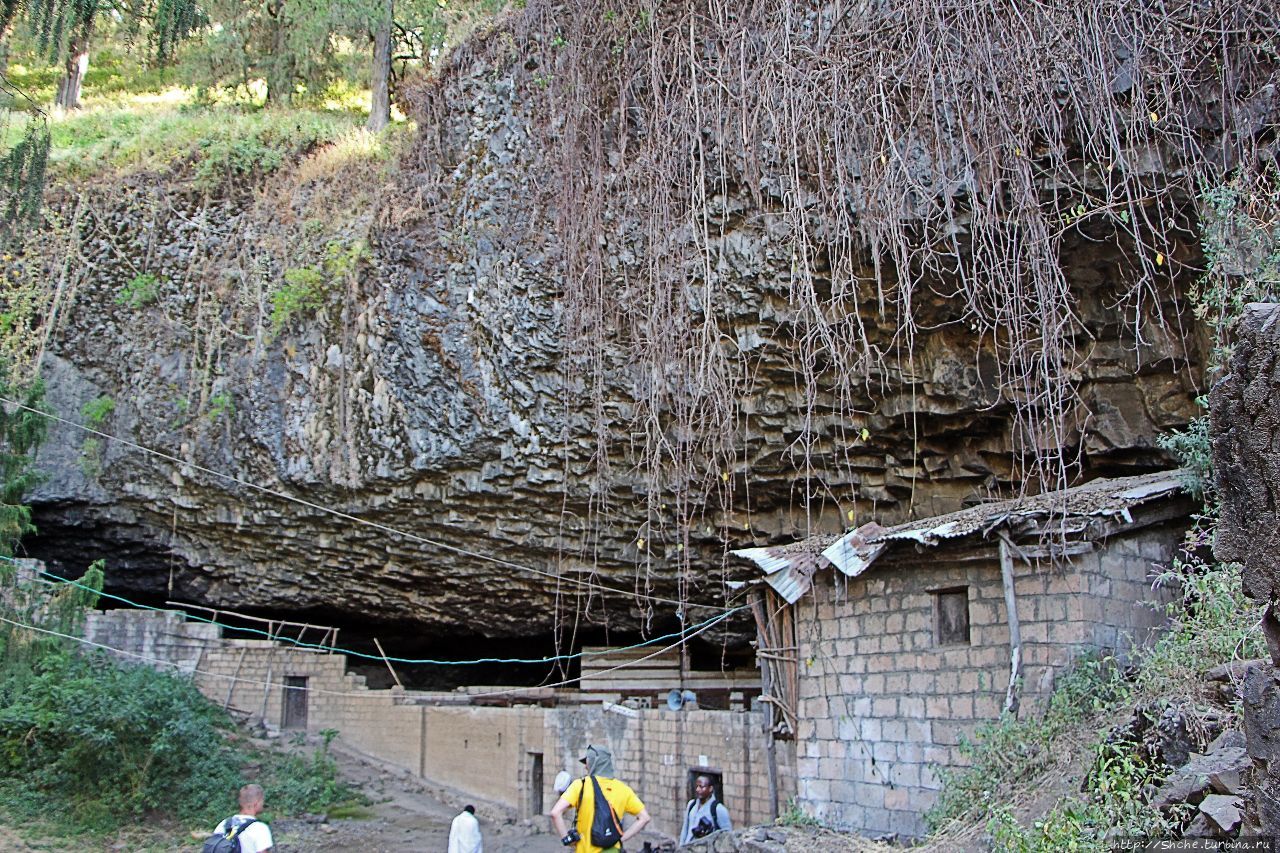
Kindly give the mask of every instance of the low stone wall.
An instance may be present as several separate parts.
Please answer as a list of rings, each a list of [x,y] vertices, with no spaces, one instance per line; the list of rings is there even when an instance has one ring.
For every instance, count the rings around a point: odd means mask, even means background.
[[[121,658],[189,672],[204,696],[233,712],[280,730],[292,726],[314,734],[335,728],[341,745],[377,761],[503,809],[516,819],[546,815],[558,797],[551,788],[559,770],[581,773],[580,757],[587,744],[605,745],[613,752],[619,777],[631,784],[652,812],[656,831],[676,836],[690,792],[689,773],[704,770],[720,774],[733,819],[742,824],[768,822],[775,814],[768,786],[766,740],[761,713],[748,711],[626,709],[593,701],[584,705],[576,690],[562,693],[559,707],[478,707],[464,694],[367,689],[363,677],[346,672],[346,657],[262,640],[221,639],[215,626],[185,621],[181,613],[119,610],[89,615],[85,638],[126,652]],[[794,757],[782,743],[778,755],[781,805],[794,793]],[[306,688],[291,698],[287,685]]]

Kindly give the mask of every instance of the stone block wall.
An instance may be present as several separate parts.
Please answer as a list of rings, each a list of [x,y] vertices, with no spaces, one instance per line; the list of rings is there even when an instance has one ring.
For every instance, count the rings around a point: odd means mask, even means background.
[[[180,661],[205,696],[225,708],[280,729],[285,723],[286,677],[306,677],[306,730],[313,734],[336,728],[341,744],[364,755],[458,792],[459,796],[490,803],[521,819],[548,813],[558,797],[552,789],[555,776],[562,768],[577,776],[583,771],[578,759],[588,744],[607,745],[615,756],[618,775],[634,787],[654,817],[653,829],[673,835],[679,831],[691,768],[720,772],[733,818],[738,824],[766,822],[773,817],[767,778],[766,742],[760,712],[739,711],[627,709],[626,715],[606,710],[601,703],[577,704],[580,694],[567,690],[556,708],[470,706],[462,694],[367,689],[363,677],[346,672],[346,658],[261,640],[220,640],[215,626],[184,622],[181,613],[119,610],[89,616],[89,639],[133,653],[126,660],[144,658],[161,667]],[[794,791],[795,763],[787,744],[779,744],[780,803],[784,804]]]
[[[983,723],[997,719],[1002,711],[1010,668],[1009,633],[998,556],[948,563],[944,549],[920,553],[918,561],[896,560],[853,580],[823,572],[815,580],[813,597],[796,604],[800,662],[797,750],[797,801],[806,812],[835,827],[870,834],[923,835],[926,830],[923,815],[935,801],[940,787],[938,769],[963,767],[967,762],[957,746]],[[1052,691],[1055,677],[1087,650],[1104,648],[1123,652],[1148,638],[1164,619],[1160,611],[1142,602],[1168,597],[1151,589],[1151,574],[1170,559],[1180,539],[1180,530],[1165,526],[1108,542],[1100,551],[1074,557],[1069,566],[1029,565],[1015,560],[1014,581],[1023,646],[1022,713],[1038,713]],[[970,642],[940,645],[935,635],[935,591],[967,590]]]
[[[696,768],[721,774],[727,806],[736,825],[767,822],[772,818],[767,775],[766,741],[760,712],[642,709],[633,718],[605,710],[600,706],[550,709],[546,712],[546,748],[549,780],[562,768],[577,776],[582,772],[578,759],[588,744],[605,746],[612,752],[619,777],[630,784],[647,806],[653,818],[653,829],[674,836],[680,831],[684,807],[690,796],[688,776]],[[785,780],[786,754],[779,756],[780,774]],[[784,787],[780,799],[783,806],[792,789]]]
[[[174,611],[143,611],[118,609],[88,613],[82,633],[85,639],[106,648],[124,650],[115,656],[126,662],[146,661],[157,667],[175,669],[189,674],[196,669],[204,653],[220,644],[220,629],[212,624],[187,621],[182,613]]]

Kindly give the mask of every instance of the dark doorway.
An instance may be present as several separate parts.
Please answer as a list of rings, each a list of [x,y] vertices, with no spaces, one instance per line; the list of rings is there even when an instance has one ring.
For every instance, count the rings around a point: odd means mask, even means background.
[[[305,730],[307,726],[307,701],[308,697],[307,684],[308,679],[304,676],[285,676],[284,681],[284,708],[282,728],[288,730]]]
[[[528,785],[530,812],[532,816],[541,816],[544,811],[544,768],[543,753],[529,753],[530,765]]]
[[[719,803],[725,803],[722,778],[722,772],[702,767],[693,767],[688,770],[686,801],[680,804],[682,809],[687,802],[695,797],[694,789],[697,778],[703,776],[708,777],[712,784],[715,798]]]

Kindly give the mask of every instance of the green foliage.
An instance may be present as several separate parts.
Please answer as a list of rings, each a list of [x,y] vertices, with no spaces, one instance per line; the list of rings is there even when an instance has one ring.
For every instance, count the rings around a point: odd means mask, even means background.
[[[362,241],[346,244],[331,240],[325,246],[323,258],[319,265],[289,269],[284,272],[284,283],[271,295],[271,335],[276,337],[292,318],[305,311],[316,311],[322,309],[335,282],[349,280],[357,273],[360,263],[369,257],[367,245]]]
[[[54,808],[65,811],[70,820],[91,831],[108,831],[153,809],[169,811],[186,820],[217,821],[218,804],[239,784],[239,759],[226,741],[230,725],[227,715],[200,694],[191,682],[141,667],[124,667],[107,660],[65,654],[41,659],[28,678],[13,677],[0,687],[0,773],[7,782],[0,792],[6,805],[22,814],[40,815]]]
[[[20,131],[21,136],[0,158],[0,236],[6,236],[15,228],[24,224],[32,226],[38,221],[51,142],[50,128],[42,117],[31,116]]]
[[[1204,557],[1212,534],[1209,520],[1203,519],[1188,533],[1188,542],[1169,570],[1158,577],[1157,584],[1177,589],[1181,594],[1166,607],[1173,628],[1161,636],[1145,656],[1136,680],[1142,694],[1148,696],[1176,695],[1214,666],[1228,661],[1254,659],[1267,656],[1267,650],[1260,628],[1264,605],[1245,597],[1238,565],[1214,563]]]
[[[337,767],[329,753],[332,738],[326,738],[320,747],[313,752],[309,758],[293,753],[275,753],[264,773],[263,784],[267,792],[268,803],[273,812],[289,814],[304,813],[323,813],[334,803],[353,803],[359,796],[337,778]]]
[[[1107,851],[1111,849],[1109,838],[1116,836],[1140,838],[1171,834],[1175,827],[1157,810],[1144,801],[1144,787],[1162,780],[1164,769],[1144,763],[1134,745],[1122,742],[1097,744],[1094,748],[1093,769],[1086,783],[1088,797],[1084,800],[1068,799],[1059,803],[1044,816],[1023,828],[1006,805],[993,805],[987,827],[992,839],[992,850],[1002,853],[1055,853],[1063,851]]]
[[[95,429],[101,426],[114,411],[116,404],[113,398],[106,396],[101,396],[84,404],[81,413],[85,425]]]
[[[1213,344],[1210,359],[1210,372],[1225,370],[1231,352],[1230,337],[1235,324],[1249,303],[1274,300],[1280,293],[1280,173],[1274,163],[1265,173],[1250,180],[1240,176],[1221,185],[1204,189],[1201,196],[1201,239],[1207,271],[1189,292],[1195,314],[1210,333]]]
[[[287,270],[284,276],[284,283],[271,295],[271,331],[273,337],[279,334],[292,318],[301,312],[318,310],[323,307],[327,291],[327,281],[322,272],[314,266]]]
[[[121,287],[114,300],[116,304],[136,309],[154,303],[158,297],[159,281],[153,273],[140,273],[132,278]]]
[[[1157,437],[1157,445],[1173,455],[1184,472],[1184,484],[1193,497],[1203,501],[1211,501],[1213,494],[1213,479],[1208,416],[1202,416],[1191,421],[1185,429],[1163,434]],[[1202,408],[1207,408],[1207,400],[1203,396],[1197,401]]]
[[[234,105],[190,106],[191,93],[172,87],[156,95],[132,94],[102,98],[98,107],[67,113],[51,123],[52,144],[48,167],[54,178],[77,179],[142,172],[177,171],[181,178],[189,175],[206,189],[220,188],[225,181],[259,178],[315,149],[343,137],[358,126],[358,118],[348,113],[324,110],[265,111]],[[19,128],[10,126],[2,139],[8,145],[16,144]],[[260,163],[251,159],[260,155]]]
[[[50,597],[46,585],[20,579],[12,562],[0,562],[0,611],[9,621],[0,623],[0,813],[10,820],[33,821],[69,833],[106,834],[156,813],[209,827],[235,809],[235,792],[248,781],[242,770],[252,766],[274,813],[322,812],[335,803],[359,802],[361,798],[337,780],[337,767],[327,752],[332,736],[308,759],[279,752],[249,753],[238,741],[228,713],[204,697],[189,679],[145,667],[124,665],[102,656],[76,654],[77,645],[66,637],[79,632],[85,609],[94,605],[103,583],[102,563],[98,560],[78,583],[66,584]]]
[[[89,479],[95,479],[100,475],[102,468],[103,445],[100,439],[94,436],[88,436],[82,440],[79,463],[82,471]],[[92,429],[99,429],[114,411],[116,405],[114,399],[108,396],[102,396],[88,402],[82,407],[81,414],[84,425]]]
[[[81,442],[81,453],[78,462],[82,472],[88,479],[97,479],[102,471],[103,455],[103,447],[101,441],[95,437],[88,437]]]
[[[215,422],[225,415],[230,416],[234,415],[236,408],[234,402],[229,393],[225,392],[221,392],[210,397],[207,415],[210,421]]]
[[[0,370],[0,397],[18,402],[22,407],[0,404],[0,556],[11,556],[21,536],[35,529],[30,520],[30,509],[21,502],[25,492],[39,480],[41,476],[31,467],[35,452],[46,437],[47,421],[40,412],[45,412],[43,383],[39,380],[20,386],[13,381],[8,370]]]
[[[776,820],[776,824],[784,826],[803,827],[822,827],[821,821],[803,811],[794,798],[790,798],[787,803],[786,807]]]
[[[996,786],[1015,784],[1030,777],[1043,768],[1051,757],[1053,742],[1065,732],[1111,707],[1126,700],[1131,691],[1113,657],[1085,655],[1059,680],[1043,716],[1039,718],[1015,719],[1005,714],[997,721],[980,726],[973,740],[964,739],[959,748],[973,763],[964,770],[941,773],[944,786],[937,801],[924,818],[932,830],[953,820],[973,816],[976,810],[990,808]]]

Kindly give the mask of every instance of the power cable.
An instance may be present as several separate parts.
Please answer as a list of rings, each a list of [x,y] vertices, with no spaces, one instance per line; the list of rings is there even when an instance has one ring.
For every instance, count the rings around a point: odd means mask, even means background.
[[[570,583],[605,594],[617,595],[636,601],[642,600],[665,604],[675,605],[682,614],[685,608],[694,607],[724,611],[729,609],[723,606],[680,601],[611,587],[585,580],[559,575],[498,557],[480,553],[398,529],[382,523],[369,520],[228,474],[180,458],[173,455],[99,430],[0,395],[0,402],[165,460],[285,501],[294,503],[351,522],[415,542],[554,580],[558,583]]]
[[[195,668],[187,669],[183,664],[152,657],[23,622],[0,615],[0,621],[21,628],[57,637],[143,661],[150,664],[158,664],[180,669],[189,674],[195,674],[258,686],[284,686],[283,682],[265,681],[221,674]],[[606,669],[553,683],[531,687],[520,687],[475,694],[463,694],[469,699],[495,697],[564,686],[587,679],[596,678],[637,665],[683,645],[681,640],[633,661],[628,661]],[[378,695],[380,691],[369,690],[357,691],[336,691],[310,687],[290,687],[298,690],[338,696],[363,696]],[[727,618],[730,614],[724,612],[696,632],[700,633],[707,630],[717,622]]]
[[[461,666],[483,664],[540,664],[571,660],[589,656],[597,656],[640,649],[674,638],[688,639],[701,629],[746,608],[748,605],[741,605],[682,631],[669,633],[637,644],[600,651],[569,654],[526,659],[510,658],[489,658],[463,660],[414,659],[376,655],[321,643],[307,643],[297,639],[279,636],[257,628],[233,626],[183,611],[185,617],[193,621],[214,625],[223,629],[260,635],[277,642],[289,643],[297,647],[315,651],[330,652],[376,661],[415,665],[456,665]],[[36,578],[41,583],[70,586],[128,605],[135,609],[153,612],[172,612],[171,608],[161,608],[139,603],[124,597],[100,591],[76,580],[61,578],[46,571],[40,571],[44,577]],[[14,558],[2,557],[15,563]]]

